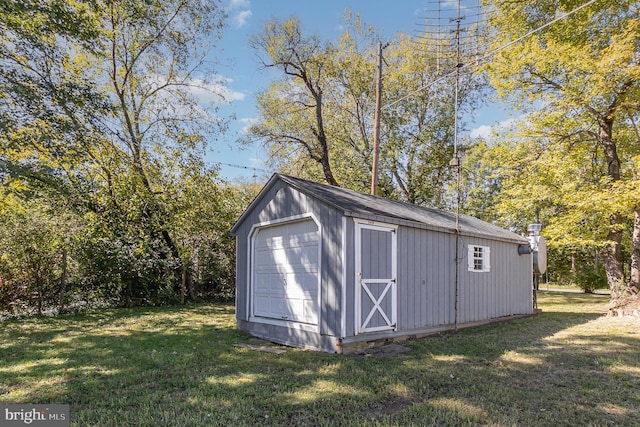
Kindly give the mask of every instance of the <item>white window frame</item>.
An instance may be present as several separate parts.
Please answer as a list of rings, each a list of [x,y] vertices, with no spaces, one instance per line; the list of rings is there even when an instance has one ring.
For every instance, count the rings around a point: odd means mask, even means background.
[[[491,267],[490,262],[490,247],[481,245],[469,244],[468,247],[468,271],[473,272],[479,273],[486,272],[490,272]],[[477,268],[476,260],[481,262],[481,268]],[[475,250],[479,248],[479,251]]]

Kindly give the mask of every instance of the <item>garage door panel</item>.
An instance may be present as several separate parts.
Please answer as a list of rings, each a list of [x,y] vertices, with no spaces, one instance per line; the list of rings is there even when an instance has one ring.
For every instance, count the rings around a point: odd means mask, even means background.
[[[286,285],[287,283],[286,278],[286,274],[278,272],[270,274],[270,291],[273,296],[280,298],[284,296],[286,291]]]
[[[273,259],[274,255],[270,249],[266,248],[257,249],[255,252],[255,268],[259,270],[267,268],[268,269],[273,267],[270,266],[274,265]]]
[[[256,274],[254,279],[255,287],[256,294],[259,295],[264,293],[268,293],[271,288],[271,278],[269,274]]]
[[[283,318],[290,320],[302,322],[305,320],[303,317],[302,299],[298,297],[288,297],[284,300],[286,306],[284,312]]]
[[[281,297],[279,298],[270,296],[264,300],[265,306],[263,310],[261,315],[265,317],[288,320],[294,318],[291,308],[291,301],[288,300]]]
[[[286,299],[273,297],[272,299],[271,297],[272,312],[275,317],[279,317],[285,319],[291,318],[291,311],[289,307],[288,301]]]
[[[288,273],[286,276],[287,293],[292,296],[301,295],[312,295],[317,296],[317,271],[312,271],[308,272],[300,272]]]
[[[287,263],[288,259],[288,253],[286,249],[284,248],[276,248],[271,251],[272,257],[268,260],[272,263],[275,263],[275,265],[284,265]]]
[[[266,271],[263,271],[254,273],[254,287],[257,293],[264,292],[268,293],[273,292],[284,292],[284,286],[286,286],[286,275],[278,272]]]
[[[309,233],[313,233],[317,232],[317,225],[311,220],[303,220],[305,221],[290,222],[285,225],[277,231],[286,232],[288,236],[296,236],[303,235]]]
[[[315,298],[293,297],[285,299],[285,307],[282,307],[283,311],[282,319],[284,319],[306,323],[313,323],[317,322],[318,313],[317,312],[317,301]]]
[[[319,233],[317,225],[311,219],[292,223],[283,224],[259,230],[254,240],[254,260],[252,277],[254,281],[254,315],[306,323],[317,324],[318,319],[319,259]]]
[[[271,296],[261,296],[256,298],[256,315],[260,316],[269,317],[273,317],[278,316],[278,319],[286,313],[287,309],[285,302],[282,298],[275,298]]]
[[[305,232],[296,235],[288,234],[284,231],[275,235],[265,236],[261,236],[261,241],[256,243],[256,248],[259,249],[266,248],[275,249],[287,247],[292,248],[303,246],[307,243],[312,242],[317,242],[317,231]]]

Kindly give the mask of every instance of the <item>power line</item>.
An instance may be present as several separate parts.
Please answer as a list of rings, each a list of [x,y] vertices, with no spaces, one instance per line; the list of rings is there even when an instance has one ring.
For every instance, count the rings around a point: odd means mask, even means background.
[[[271,173],[272,171],[264,169],[257,167],[242,165],[228,163],[215,161],[216,162],[208,162],[211,164],[221,165],[231,167],[249,170],[253,170],[254,172],[258,171],[267,173]]]

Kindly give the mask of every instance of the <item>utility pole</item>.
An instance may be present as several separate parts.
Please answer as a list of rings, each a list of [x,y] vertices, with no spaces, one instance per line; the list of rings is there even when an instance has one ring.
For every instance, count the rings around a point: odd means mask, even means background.
[[[376,100],[374,122],[373,142],[374,142],[372,171],[371,192],[372,195],[377,195],[378,179],[379,148],[380,142],[380,123],[381,105],[382,83],[382,50],[389,45],[387,43],[384,47],[380,41],[379,45],[376,84]]]

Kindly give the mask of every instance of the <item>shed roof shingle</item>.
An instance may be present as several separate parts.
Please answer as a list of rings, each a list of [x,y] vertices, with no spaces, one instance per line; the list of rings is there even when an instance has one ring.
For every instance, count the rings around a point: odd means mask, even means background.
[[[455,232],[456,228],[456,213],[414,205],[377,196],[370,195],[347,189],[328,185],[280,174],[274,174],[265,188],[269,187],[278,179],[308,196],[318,199],[342,211],[347,215],[366,215],[412,222]],[[461,232],[495,239],[526,243],[527,239],[517,234],[471,216],[459,215],[459,224]],[[242,216],[238,222],[242,222]]]

